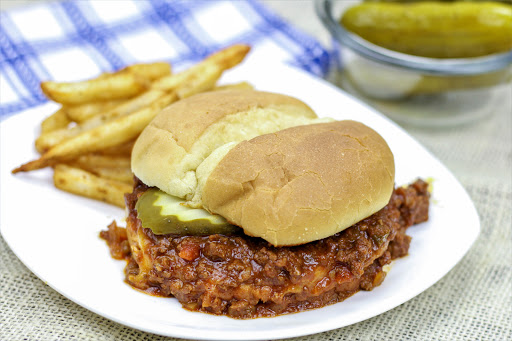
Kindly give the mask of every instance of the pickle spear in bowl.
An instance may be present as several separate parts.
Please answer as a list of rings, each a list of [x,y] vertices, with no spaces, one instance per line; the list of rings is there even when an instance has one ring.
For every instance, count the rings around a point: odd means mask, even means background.
[[[362,98],[398,122],[410,125],[437,127],[452,126],[476,121],[491,114],[505,96],[511,96],[512,60],[512,5],[504,2],[420,1],[403,1],[339,2],[327,0],[318,0],[316,6],[317,13],[332,36],[335,51],[338,56],[338,65],[332,74],[334,81],[343,88]]]
[[[512,49],[512,6],[507,4],[494,2],[427,2],[407,3],[397,3],[367,2],[350,8],[344,12],[340,22],[346,29],[368,41],[391,50],[408,54],[432,58],[462,58],[479,57],[492,54],[506,52]]]

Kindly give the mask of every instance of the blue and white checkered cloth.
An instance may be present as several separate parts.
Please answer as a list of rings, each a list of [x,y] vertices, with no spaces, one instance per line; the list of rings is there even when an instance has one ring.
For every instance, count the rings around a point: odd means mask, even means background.
[[[175,70],[185,67],[224,47],[237,43],[249,43],[252,47],[252,55],[273,56],[274,60],[292,64],[320,76],[326,75],[329,65],[329,56],[326,50],[315,40],[291,26],[256,0],[220,1],[192,1],[182,0],[170,1],[152,0],[148,1],[126,0],[106,1],[74,1],[39,4],[0,13],[0,120],[25,109],[39,105],[47,101],[40,89],[40,82],[45,80],[68,81],[90,78],[104,71],[111,71],[136,62],[169,61]]]

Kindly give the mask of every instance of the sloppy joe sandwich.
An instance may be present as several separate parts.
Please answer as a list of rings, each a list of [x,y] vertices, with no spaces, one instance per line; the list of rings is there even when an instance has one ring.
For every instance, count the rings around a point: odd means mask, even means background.
[[[230,90],[199,94],[180,101],[163,110],[140,135],[132,150],[132,169],[136,177],[134,191],[126,197],[128,215],[126,232],[113,224],[102,234],[113,250],[121,250],[124,238],[130,246],[120,254],[130,260],[126,270],[127,281],[137,288],[159,295],[176,297],[187,309],[240,318],[271,316],[315,308],[341,301],[361,289],[370,290],[381,283],[385,276],[384,266],[393,259],[407,254],[410,239],[405,233],[408,226],[428,219],[429,196],[426,183],[420,180],[410,186],[394,189],[394,156],[383,138],[375,131],[359,122],[321,119],[305,104],[297,99],[283,95],[249,90]]]

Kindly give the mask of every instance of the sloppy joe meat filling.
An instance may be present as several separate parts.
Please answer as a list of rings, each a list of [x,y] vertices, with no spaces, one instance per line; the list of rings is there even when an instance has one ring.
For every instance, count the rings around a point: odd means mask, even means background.
[[[109,226],[109,230],[101,233],[102,238],[107,239],[113,258],[129,260],[125,270],[127,282],[136,288],[160,296],[175,296],[186,309],[239,318],[267,317],[321,307],[341,301],[361,290],[371,290],[382,283],[386,275],[383,267],[394,259],[407,255],[411,238],[405,234],[407,227],[428,220],[429,195],[427,183],[420,179],[407,187],[396,188],[387,206],[371,216],[343,231],[324,239],[293,247],[274,247],[262,239],[247,236],[243,234],[228,236],[221,235],[195,236],[154,235],[151,230],[142,227],[135,208],[136,199],[149,188],[138,180],[132,193],[126,195],[126,202],[129,213],[125,230],[114,223]]]

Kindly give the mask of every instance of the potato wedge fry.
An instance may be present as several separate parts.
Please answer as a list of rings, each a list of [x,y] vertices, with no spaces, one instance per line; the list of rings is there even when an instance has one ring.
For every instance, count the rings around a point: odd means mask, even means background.
[[[54,165],[63,161],[67,161],[83,154],[90,153],[127,142],[136,138],[149,123],[160,111],[164,107],[177,100],[177,96],[174,92],[164,96],[150,106],[137,111],[129,115],[120,117],[93,129],[84,132],[57,145],[52,148],[38,159],[27,163],[13,170],[12,173],[15,173],[34,170]]]
[[[213,91],[224,90],[236,89],[241,90],[253,90],[254,88],[254,86],[247,82],[243,81],[243,82],[228,84],[216,86],[212,89]]]
[[[64,106],[63,108],[69,119],[77,123],[81,123],[95,116],[105,112],[123,103],[126,99],[119,99],[117,100],[113,100],[97,102],[90,102],[78,105],[72,106]]]
[[[42,154],[58,144],[82,133],[100,126],[105,123],[118,117],[126,115],[148,106],[155,102],[160,98],[164,96],[164,92],[160,90],[150,90],[129,100],[125,101],[121,104],[103,113],[95,116],[69,129],[63,129],[43,134],[36,139],[36,149]]]
[[[164,76],[171,74],[172,70],[170,64],[165,62],[157,62],[153,63],[141,64],[136,64],[128,66],[119,72],[128,72],[147,79],[151,81],[155,80]]]
[[[164,90],[166,91],[175,90],[179,87],[194,80],[198,83],[203,84],[206,82],[200,81],[200,75],[207,69],[210,75],[214,73],[213,69],[219,69],[221,74],[225,70],[235,66],[241,62],[249,51],[250,47],[246,45],[234,45],[211,55],[196,65],[182,72],[163,77],[153,83],[152,88]],[[206,91],[210,89],[202,89]],[[189,92],[184,91],[185,94]]]
[[[80,156],[69,164],[70,166],[80,168],[101,177],[119,181],[133,185],[133,174],[131,170],[131,162],[129,157],[117,156],[111,156],[95,154],[89,154]]]
[[[126,183],[118,181],[102,178],[83,170],[65,165],[61,164],[55,166],[53,180],[56,187],[62,190],[83,196],[106,202],[120,207],[124,207],[124,194],[132,192],[132,186]]]
[[[160,90],[151,89],[135,97],[125,101],[119,105],[114,107],[107,111],[87,121],[83,122],[83,126],[90,128],[95,127],[117,117],[123,116],[134,112],[138,110],[151,105],[155,102],[160,98],[166,94]]]
[[[238,45],[233,45],[224,49],[214,53],[206,58],[205,61],[200,63],[209,62],[216,64],[221,66],[224,70],[229,69],[237,65],[242,62],[247,54],[250,50],[250,46],[243,44],[236,44]]]
[[[165,77],[164,77],[152,84],[154,89],[158,89],[166,91],[176,91],[179,98],[183,98],[188,97],[198,92],[211,90],[224,71],[217,64],[207,63],[191,67],[183,72]]]
[[[223,70],[219,68],[215,65],[208,65],[199,72],[191,75],[191,77],[188,77],[187,81],[179,85],[175,90],[177,94],[180,99],[188,97],[198,93],[210,90],[214,87],[218,79],[221,77]]]
[[[64,108],[62,108],[42,121],[41,126],[41,132],[46,133],[67,127],[71,121],[68,117],[66,112]]]
[[[146,89],[152,81],[167,75],[171,74],[171,65],[164,62],[156,62],[154,63],[144,63],[131,65],[112,73],[104,73],[93,79],[77,82],[61,83],[49,81],[41,83],[42,92],[49,98],[57,102],[70,105],[76,105],[96,101],[102,101],[130,97],[139,93]]]
[[[68,83],[61,83],[50,81],[41,83],[41,89],[46,96],[56,102],[69,105],[75,105],[95,101],[100,101],[131,97],[144,91],[149,85],[145,80],[132,73],[126,72],[121,73],[107,74],[106,76],[84,81]]]
[[[121,156],[110,156],[95,154],[85,154],[87,155],[82,155],[73,161],[73,164],[80,168],[84,169],[101,168],[130,168],[130,158]]]
[[[129,141],[119,145],[114,146],[104,149],[98,151],[95,153],[99,155],[112,156],[126,157],[130,158],[131,156],[131,152],[133,148],[135,142],[135,138],[134,140]]]
[[[134,176],[130,168],[115,168],[91,167],[88,171],[102,178],[114,180],[128,184],[133,186],[133,178]]]
[[[65,129],[60,129],[44,133],[43,133],[36,139],[35,144],[36,150],[41,154],[46,152],[54,146],[61,142],[74,136],[76,131],[72,129],[67,129],[63,128]]]

